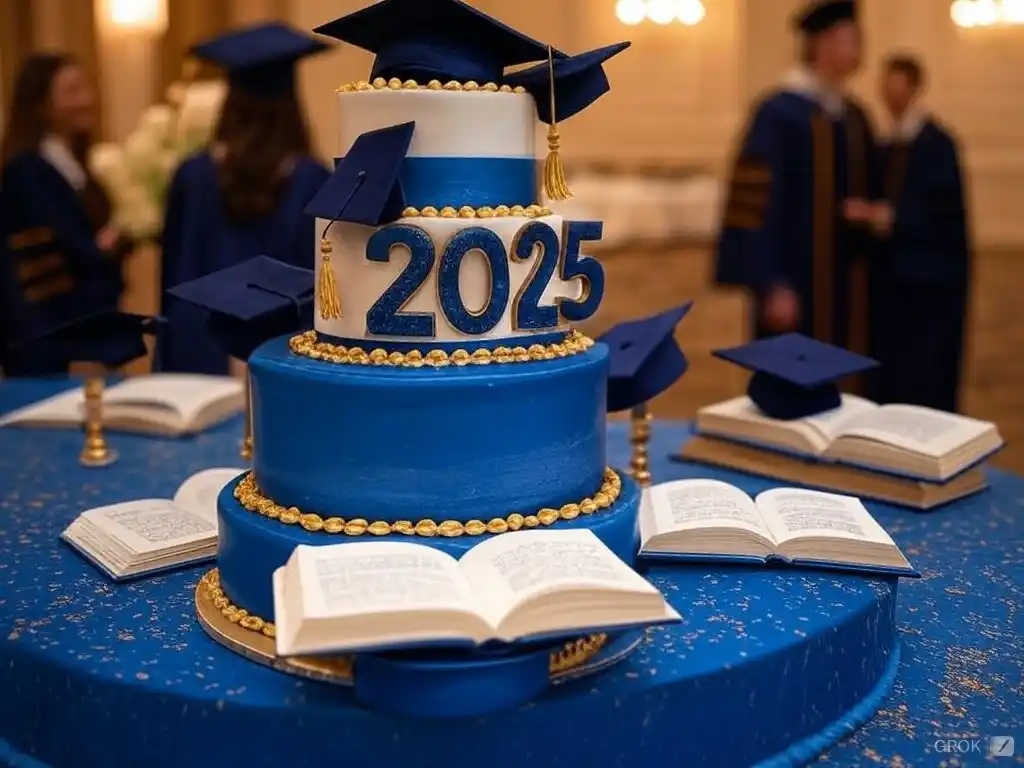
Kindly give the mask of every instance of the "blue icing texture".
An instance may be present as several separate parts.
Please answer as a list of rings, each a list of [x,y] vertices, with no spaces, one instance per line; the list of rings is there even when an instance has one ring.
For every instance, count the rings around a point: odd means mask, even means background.
[[[390,262],[392,248],[403,245],[410,253],[409,261],[398,277],[371,307],[366,316],[367,330],[370,334],[415,337],[430,339],[435,335],[436,319],[433,313],[426,312],[414,313],[400,311],[404,305],[424,283],[434,266],[436,258],[433,242],[428,233],[420,227],[403,224],[397,224],[378,229],[367,242],[366,253],[367,260],[383,263]]]
[[[445,245],[438,271],[438,281],[439,303],[447,321],[455,330],[468,335],[478,335],[486,333],[497,325],[504,313],[509,300],[510,290],[510,278],[504,243],[494,231],[480,227],[473,227],[456,232]],[[486,304],[473,312],[467,307],[461,295],[459,281],[463,260],[473,251],[480,251],[488,264],[490,291]]]
[[[578,300],[560,299],[559,304],[559,313],[567,320],[574,322],[581,322],[591,317],[597,310],[603,298],[605,287],[605,275],[603,267],[595,258],[582,255],[582,243],[600,240],[603,229],[603,223],[598,221],[569,221],[564,224],[560,262],[560,276],[564,281],[582,277],[583,285],[582,297]]]
[[[1024,724],[1020,703],[1024,642],[1021,619],[1024,578],[1024,480],[995,470],[988,473],[993,490],[927,514],[868,504],[925,578],[901,583],[893,633],[893,582],[854,575],[752,567],[654,567],[647,574],[683,615],[683,624],[648,631],[639,650],[604,674],[558,686],[529,707],[451,725],[386,715],[359,707],[351,691],[281,674],[231,652],[207,638],[195,618],[193,592],[203,567],[114,586],[57,537],[82,509],[137,498],[170,496],[186,476],[205,467],[235,465],[243,425],[239,418],[193,439],[167,440],[117,434],[109,436],[122,459],[103,471],[78,466],[80,431],[0,429],[0,691],[0,766],[11,768],[225,767],[323,768],[326,763],[371,768],[478,768],[482,758],[493,768],[518,768],[525,764],[556,768],[647,766],[795,765],[827,750],[815,765],[845,768],[1016,764],[936,752],[937,739],[990,737],[1016,734],[1018,757]],[[650,465],[656,481],[711,476],[759,493],[772,483],[724,471],[668,461],[688,435],[683,424],[654,422]],[[7,381],[0,384],[0,412],[43,398],[66,386],[63,382]],[[623,467],[630,457],[625,424],[609,425],[609,463]]]
[[[234,486],[227,486],[218,498],[219,541],[217,562],[222,587],[233,603],[266,620],[273,618],[272,572],[286,562],[297,545],[357,544],[361,542],[383,540],[366,533],[361,536],[333,535],[322,532],[310,532],[297,525],[287,525],[277,520],[265,518],[240,506],[233,494]],[[627,478],[623,478],[623,491],[611,508],[599,510],[591,515],[581,515],[572,521],[560,520],[551,527],[557,529],[589,528],[623,560],[633,564],[639,545],[637,518],[640,496],[637,486]],[[408,541],[438,548],[458,558],[475,543],[483,540],[483,536],[436,537],[408,536],[391,534],[386,540]]]
[[[255,450],[254,469],[262,492],[278,504],[328,516],[392,521],[410,519],[459,520],[484,519],[516,513],[533,514],[543,508],[578,502],[598,491],[605,466],[607,348],[599,344],[580,354],[556,360],[440,368],[403,368],[330,364],[290,353],[286,337],[262,345],[250,359]]]
[[[513,330],[528,330],[552,328],[558,325],[558,310],[556,306],[540,306],[540,301],[555,272],[560,260],[560,249],[557,234],[547,223],[534,221],[528,224],[520,230],[512,244],[508,256],[512,261],[521,262],[536,258],[529,279],[524,283],[515,297],[511,308]],[[538,257],[532,257],[536,245],[542,247]]]

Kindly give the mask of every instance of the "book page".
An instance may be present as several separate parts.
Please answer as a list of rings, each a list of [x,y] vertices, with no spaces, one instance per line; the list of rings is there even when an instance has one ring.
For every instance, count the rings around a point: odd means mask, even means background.
[[[872,412],[863,414],[843,424],[839,437],[859,437],[877,441],[902,448],[912,452],[936,458],[941,458],[991,428],[989,423],[954,414],[922,407],[906,405],[886,405]]]
[[[240,395],[244,388],[243,383],[230,377],[183,374],[154,374],[131,378],[107,390],[104,395],[104,405],[108,407],[120,404],[132,406],[139,405],[170,409],[180,417],[184,426],[189,426],[206,407],[214,402]]]
[[[105,534],[117,540],[134,554],[147,554],[216,538],[217,532],[216,522],[177,506],[168,499],[144,499],[116,504],[85,511],[81,516]]]
[[[473,548],[460,559],[460,568],[486,611],[485,618],[494,625],[519,603],[541,593],[567,587],[600,588],[645,593],[658,592],[646,580],[624,563],[588,529],[521,531],[496,536]]]
[[[0,427],[4,426],[30,422],[75,424],[81,422],[84,417],[84,394],[81,388],[72,389],[12,411],[0,418]]]
[[[238,468],[211,468],[199,472],[186,479],[178,489],[174,496],[173,501],[178,507],[188,510],[216,524],[217,518],[217,498],[223,488],[246,470]]]
[[[423,545],[401,542],[355,542],[337,545],[298,547],[294,556],[298,561],[304,616],[317,618],[340,617],[414,610],[454,609],[475,612],[474,594],[464,579],[455,559],[440,551]]]
[[[837,408],[826,411],[801,420],[816,429],[831,442],[842,432],[845,426],[864,414],[873,413],[879,411],[879,406],[871,401],[854,395],[841,394],[841,405]]]
[[[743,529],[774,541],[771,534],[753,500],[743,491],[727,483],[714,480],[680,480],[657,485],[645,491],[643,506],[647,508],[641,512],[641,536],[643,544],[656,535],[668,532],[723,527]]]
[[[756,502],[775,538],[780,543],[790,539],[808,537],[823,537],[853,540],[883,544],[893,544],[892,540],[866,509],[858,498],[822,492],[785,488],[776,488],[759,494]]]

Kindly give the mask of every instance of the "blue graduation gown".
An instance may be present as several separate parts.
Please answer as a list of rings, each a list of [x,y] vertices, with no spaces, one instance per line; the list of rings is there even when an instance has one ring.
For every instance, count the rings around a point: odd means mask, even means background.
[[[800,333],[866,354],[870,343],[868,316],[869,260],[875,245],[866,227],[850,225],[842,214],[846,198],[876,199],[879,183],[877,152],[869,119],[858,105],[849,101],[842,119],[832,119],[814,99],[801,93],[780,90],[756,105],[737,152],[716,249],[716,279],[719,284],[745,287],[754,294],[754,336],[772,335],[761,325],[762,300],[775,285],[787,286],[799,296],[801,306]]]
[[[912,141],[889,144],[880,150],[884,174],[885,197],[895,209],[892,234],[878,263],[873,289],[876,296],[873,318],[876,356],[882,364],[878,374],[878,401],[908,403],[951,411],[957,411],[971,268],[971,253],[957,141],[945,128],[929,119]]]
[[[167,289],[260,255],[310,269],[314,267],[315,243],[314,219],[302,213],[305,207],[329,176],[329,172],[314,159],[304,157],[296,161],[288,184],[274,213],[256,222],[239,225],[228,220],[219,199],[219,186],[215,162],[209,152],[203,152],[185,161],[176,173],[169,192],[162,246],[162,313],[167,320],[158,345],[157,365],[161,370],[224,375],[228,372],[229,362],[226,354],[206,333],[206,312],[166,294]]]
[[[42,335],[48,329],[83,315],[116,308],[123,286],[120,261],[127,253],[119,247],[108,253],[99,249],[95,237],[109,218],[109,207],[103,217],[103,206],[89,205],[89,191],[96,193],[98,188],[75,189],[53,165],[37,152],[23,152],[12,157],[3,168],[0,183],[0,232],[3,238],[0,269],[0,362],[7,376],[59,374],[67,371],[69,360],[43,356],[41,348],[11,349],[10,344]]]

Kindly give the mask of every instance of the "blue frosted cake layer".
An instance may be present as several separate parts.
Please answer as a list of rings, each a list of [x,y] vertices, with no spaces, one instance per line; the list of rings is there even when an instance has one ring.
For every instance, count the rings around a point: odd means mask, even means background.
[[[255,476],[263,493],[277,504],[323,515],[374,520],[485,520],[579,502],[599,491],[605,466],[607,348],[597,344],[585,353],[555,360],[504,364],[411,368],[332,364],[292,353],[284,336],[261,346],[250,359]]]
[[[332,535],[322,532],[310,532],[298,525],[288,525],[246,510],[233,496],[237,481],[225,487],[218,499],[218,517],[219,527],[217,563],[222,587],[233,603],[255,615],[268,620],[273,616],[272,573],[284,564],[298,545],[327,545],[392,540],[418,543],[438,548],[458,558],[472,546],[484,540],[485,536],[431,537],[392,535],[387,537]],[[622,559],[632,565],[639,547],[638,514],[640,495],[638,487],[627,477],[623,477],[621,494],[611,507],[570,521],[558,521],[551,527],[558,530],[588,528]]]

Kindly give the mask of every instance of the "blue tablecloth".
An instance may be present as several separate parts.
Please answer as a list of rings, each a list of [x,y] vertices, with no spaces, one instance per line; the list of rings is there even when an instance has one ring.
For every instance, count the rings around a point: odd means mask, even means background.
[[[85,471],[75,461],[82,437],[74,432],[0,430],[0,642],[27,643],[59,664],[83,668],[117,665],[117,677],[133,685],[175,687],[185,678],[201,678],[227,702],[246,696],[247,675],[273,675],[208,642],[196,625],[186,584],[193,585],[201,569],[117,587],[118,625],[110,628],[108,642],[86,646],[78,630],[91,601],[109,601],[114,589],[96,572],[58,544],[57,533],[84,508],[140,497],[168,497],[186,476],[207,466],[238,466],[239,419],[191,440],[161,440],[122,435],[111,436],[122,457],[114,469]],[[1021,576],[1024,571],[1024,525],[1020,522],[1024,482],[1008,474],[991,471],[992,491],[926,515],[877,504],[868,505],[925,577],[902,582],[897,609],[903,650],[902,665],[892,693],[875,719],[828,752],[822,764],[841,766],[1002,764],[999,758],[986,758],[989,737],[1016,737],[1016,761],[1024,763],[1024,630]],[[667,457],[688,434],[683,423],[657,422],[650,451],[655,482],[688,476],[719,477],[755,493],[770,484],[744,476],[671,462]],[[0,384],[0,413],[67,387],[60,381],[14,382]],[[623,423],[610,424],[610,464],[626,466],[629,452]],[[0,741],[0,764],[29,768],[35,764]],[[154,590],[167,579],[178,579],[183,589],[173,600],[153,600]],[[33,568],[11,566],[15,549],[34,550]],[[59,719],[35,727],[61,729]],[[733,729],[730,723],[722,723],[722,739]]]

